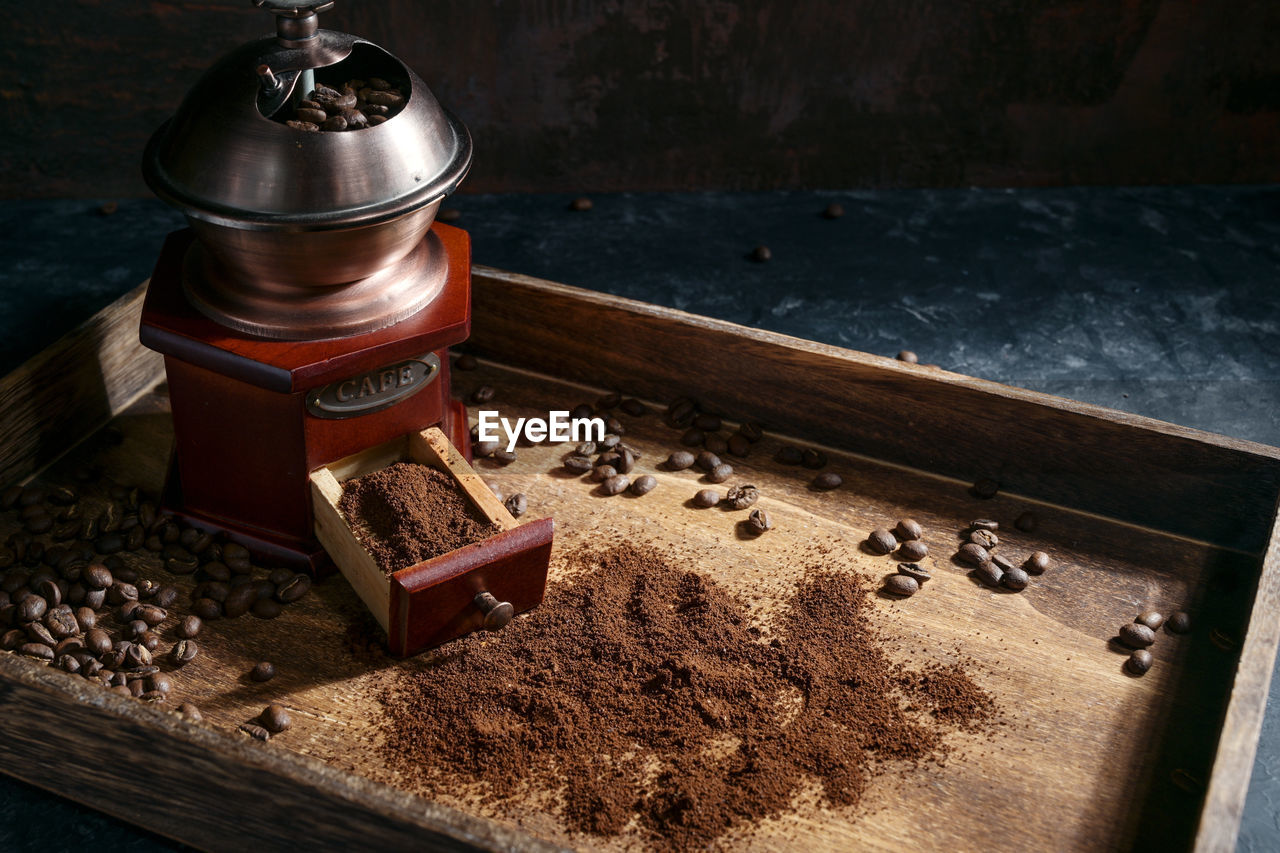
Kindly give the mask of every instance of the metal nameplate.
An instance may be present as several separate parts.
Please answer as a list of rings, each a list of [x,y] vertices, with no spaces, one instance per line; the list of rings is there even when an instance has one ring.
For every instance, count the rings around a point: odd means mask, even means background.
[[[428,353],[421,356],[407,359],[312,390],[307,396],[307,406],[309,413],[319,418],[340,419],[360,416],[380,411],[402,402],[433,382],[440,373],[440,361],[436,353]]]

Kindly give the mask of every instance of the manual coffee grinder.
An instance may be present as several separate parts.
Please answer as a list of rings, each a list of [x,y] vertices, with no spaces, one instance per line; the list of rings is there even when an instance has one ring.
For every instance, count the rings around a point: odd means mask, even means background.
[[[440,203],[464,179],[472,159],[467,128],[441,107],[421,79],[392,55],[360,37],[319,29],[317,16],[333,2],[252,0],[276,15],[276,34],[238,48],[209,69],[147,145],[143,172],[154,193],[184,212],[190,227],[168,236],[154,270],[142,312],[140,341],[164,355],[175,435],[165,497],[167,507],[206,529],[222,531],[266,561],[316,571],[328,561],[314,536],[308,474],[319,466],[415,430],[437,425],[469,459],[466,407],[451,398],[447,348],[466,339],[470,324],[470,244],[465,231],[433,222]],[[355,129],[317,131],[297,120],[300,103],[321,86],[337,91],[354,79],[367,99],[389,108],[359,117],[348,111]]]

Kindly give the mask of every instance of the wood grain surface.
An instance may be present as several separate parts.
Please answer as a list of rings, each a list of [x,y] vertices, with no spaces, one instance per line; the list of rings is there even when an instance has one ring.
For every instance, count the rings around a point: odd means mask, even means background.
[[[476,348],[489,355],[475,372],[454,372],[455,393],[463,398],[482,383],[498,389],[493,405],[509,418],[568,408],[617,388],[659,402],[692,390],[730,419],[760,417],[769,429],[729,481],[756,483],[777,528],[755,540],[739,534],[740,512],[690,508],[699,474],[658,468],[680,436],[656,415],[620,418],[658,487],[647,496],[604,497],[595,484],[562,471],[567,446],[522,447],[509,467],[479,460],[476,470],[505,493],[525,492],[532,517],[554,516],[557,528],[548,595],[564,575],[563,555],[582,544],[629,537],[666,543],[682,560],[744,599],[765,628],[793,586],[817,565],[880,580],[894,564],[859,547],[869,531],[909,515],[923,523],[934,579],[910,600],[873,599],[874,617],[895,659],[914,664],[967,657],[974,679],[998,698],[1005,722],[992,733],[949,735],[956,752],[945,764],[879,777],[858,809],[832,809],[806,789],[788,813],[725,839],[750,849],[1109,849],[1130,847],[1224,849],[1234,837],[1276,646],[1274,522],[1277,493],[1256,484],[1232,495],[1237,523],[1214,503],[1246,473],[1265,484],[1278,482],[1277,451],[924,369],[910,371],[881,360],[487,271],[475,278]],[[402,672],[431,666],[430,656],[401,661],[369,656],[351,641],[375,623],[344,579],[332,576],[276,620],[219,620],[206,626],[200,657],[175,675],[172,702],[193,701],[205,712],[203,725],[117,697],[23,659],[0,654],[0,758],[6,771],[201,847],[242,850],[245,831],[276,841],[306,826],[308,842],[321,846],[471,844],[483,847],[534,847],[533,838],[573,847],[643,848],[638,834],[605,841],[564,832],[554,796],[490,805],[464,786],[433,803],[378,759],[379,692]],[[112,478],[159,489],[172,431],[161,387],[119,416],[122,444],[87,440],[43,476],[58,482],[91,461]],[[1003,554],[1046,550],[1054,565],[1020,594],[989,591],[951,560],[962,528],[976,516],[1001,520]],[[1185,637],[1159,632],[1151,673],[1130,678],[1109,642],[1120,626],[1146,607],[1189,610],[1196,627]],[[811,490],[812,470],[779,465],[772,455],[792,434],[813,443],[826,417],[829,466],[846,484],[834,493]],[[968,493],[970,472],[948,469],[977,453],[993,453],[1012,488],[985,502]],[[294,726],[268,743],[250,742],[235,730],[273,700],[292,709]],[[953,411],[992,411],[979,442]],[[280,674],[263,685],[246,677],[260,659],[272,659]],[[1009,523],[1026,509],[1041,517],[1035,534],[1019,533]],[[1089,459],[1109,441],[1127,449],[1107,456],[1118,472]],[[144,576],[161,576],[150,556],[128,557]],[[133,768],[139,751],[159,756],[144,778]],[[909,436],[892,436],[904,417],[914,424]],[[68,440],[72,432],[46,433],[45,440]],[[1175,476],[1172,453],[1189,473]],[[1133,524],[1151,516],[1165,528]]]

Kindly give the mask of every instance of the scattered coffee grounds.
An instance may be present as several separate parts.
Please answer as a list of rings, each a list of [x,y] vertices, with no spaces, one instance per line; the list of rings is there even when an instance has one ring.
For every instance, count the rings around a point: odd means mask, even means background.
[[[488,537],[498,531],[473,505],[458,485],[445,473],[425,465],[401,462],[346,482],[339,506],[355,533],[383,570],[389,574]]]
[[[474,786],[493,804],[527,793],[559,793],[563,819],[569,830],[600,836],[618,835],[634,820],[659,848],[704,848],[729,831],[747,829],[761,820],[787,812],[797,792],[816,779],[831,806],[857,805],[873,776],[946,757],[948,731],[991,726],[998,714],[993,700],[967,677],[962,664],[934,665],[917,672],[892,663],[870,619],[875,606],[863,579],[813,565],[768,634],[752,624],[747,607],[713,581],[681,567],[679,560],[646,544],[620,544],[606,550],[580,550],[566,554],[570,577],[552,588],[544,605],[495,634],[460,639],[420,670],[393,675],[380,697],[385,709],[381,750],[391,769],[431,794]]]

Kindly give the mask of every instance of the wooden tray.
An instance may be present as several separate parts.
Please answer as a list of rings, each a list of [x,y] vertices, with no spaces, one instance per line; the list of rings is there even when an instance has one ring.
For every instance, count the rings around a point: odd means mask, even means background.
[[[487,592],[510,604],[518,615],[543,601],[554,523],[546,518],[520,525],[439,429],[431,428],[366,450],[322,467],[310,475],[317,537],[388,636],[390,652],[397,655],[413,654],[482,628],[483,614],[472,604],[477,592]],[[500,531],[492,537],[387,575],[357,538],[339,508],[343,482],[386,467],[398,461],[414,461],[448,473],[473,503]]]
[[[837,541],[849,545],[848,569],[878,578],[885,564],[854,547],[870,529],[907,514],[923,522],[935,576],[925,592],[901,603],[877,599],[885,634],[943,661],[959,646],[1007,711],[1010,723],[991,738],[956,736],[961,758],[921,770],[901,785],[873,784],[859,809],[838,811],[799,801],[794,812],[726,841],[760,849],[1089,849],[1143,846],[1216,850],[1232,847],[1263,713],[1278,638],[1276,505],[1280,489],[1280,451],[1003,386],[490,270],[476,269],[472,344],[483,360],[479,371],[454,373],[458,394],[492,384],[504,415],[527,415],[586,401],[615,388],[656,402],[691,393],[728,416],[759,419],[771,433],[736,468],[758,486],[778,528],[755,541],[736,538],[730,513],[693,512],[683,504],[700,485],[694,473],[654,470],[678,437],[654,418],[636,419],[627,436],[660,486],[645,498],[600,497],[589,483],[557,474],[564,447],[527,447],[509,467],[476,467],[506,492],[526,492],[533,516],[555,516],[558,550],[605,535],[661,537],[703,571],[768,611],[804,572],[788,555],[798,544]],[[415,662],[353,657],[346,630],[366,615],[350,586],[333,577],[275,621],[213,622],[201,637],[204,653],[176,678],[175,697],[201,706],[206,723],[197,725],[13,655],[1,654],[0,764],[6,772],[202,848],[239,850],[249,836],[270,847],[294,846],[301,835],[315,848],[510,848],[627,846],[634,838],[606,841],[567,835],[544,801],[498,810],[476,803],[464,789],[440,802],[424,801],[387,772],[375,752],[378,679]],[[158,491],[171,437],[159,358],[137,345],[138,290],[0,384],[0,467],[12,481],[39,471],[113,415],[124,443],[84,442],[45,474],[54,481],[91,459],[113,476]],[[1008,533],[1010,548],[1048,551],[1056,566],[1019,596],[987,592],[949,561],[960,526],[981,515],[1009,521],[1028,508],[1042,517],[1037,533]],[[1127,678],[1107,640],[1146,606],[1190,610],[1198,627],[1187,637],[1159,639],[1149,675]],[[770,457],[783,438],[825,445],[846,486],[834,493],[811,492],[805,470],[779,466]],[[294,709],[294,728],[264,745],[234,733],[270,700]],[[967,489],[980,476],[1000,481],[1000,496],[980,502]],[[267,656],[281,673],[263,686],[244,673]],[[136,772],[139,749],[154,756],[147,774]],[[548,593],[553,596],[560,565],[553,554]]]

